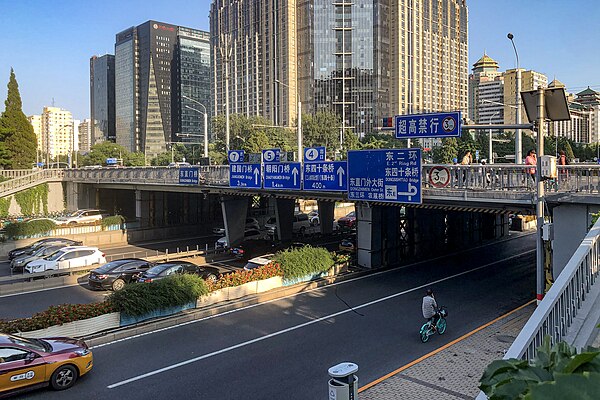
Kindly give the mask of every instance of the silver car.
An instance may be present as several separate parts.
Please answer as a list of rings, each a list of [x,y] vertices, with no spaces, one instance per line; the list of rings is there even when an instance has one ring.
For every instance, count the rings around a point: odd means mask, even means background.
[[[47,246],[42,246],[35,251],[31,254],[25,254],[12,260],[10,265],[12,273],[18,273],[23,272],[25,267],[29,262],[42,258],[46,257],[61,249],[62,248],[68,246],[65,244],[55,244]]]

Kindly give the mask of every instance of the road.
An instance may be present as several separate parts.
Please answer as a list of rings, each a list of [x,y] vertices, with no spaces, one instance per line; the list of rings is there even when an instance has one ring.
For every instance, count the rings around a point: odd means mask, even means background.
[[[531,235],[436,259],[410,265],[399,269],[384,271],[202,320],[94,348],[95,369],[67,392],[56,393],[42,390],[23,397],[34,399],[154,399],[165,398],[232,399],[325,399],[327,391],[327,369],[340,362],[351,361],[358,364],[360,384],[366,384],[453,340],[535,297],[535,236]],[[421,315],[421,300],[426,287],[434,287],[439,303],[449,307],[448,328],[445,335],[432,337],[426,344],[420,343],[418,331],[424,321]]]
[[[73,304],[81,304],[101,301],[112,292],[106,291],[93,291],[87,285],[87,274],[78,279],[78,284],[57,288],[6,295],[0,295],[0,319],[11,319],[28,317],[37,312],[45,310],[50,306],[68,303]],[[208,243],[213,245],[218,236],[183,239],[178,239],[170,241],[163,241],[112,248],[105,250],[107,257],[120,258],[137,256],[142,257],[146,254],[151,255],[155,254],[155,250],[169,248],[171,253],[178,246],[184,250],[188,246],[195,248],[197,244],[201,247]],[[205,264],[196,260],[190,260],[199,264],[213,266],[219,268],[222,273],[242,268],[246,263],[236,260],[232,260],[230,256],[224,255],[217,255],[214,262]],[[342,236],[338,236],[331,238],[321,237],[309,241],[312,245],[326,245],[331,251],[335,249]],[[0,268],[9,269],[8,264],[3,268],[0,263]]]

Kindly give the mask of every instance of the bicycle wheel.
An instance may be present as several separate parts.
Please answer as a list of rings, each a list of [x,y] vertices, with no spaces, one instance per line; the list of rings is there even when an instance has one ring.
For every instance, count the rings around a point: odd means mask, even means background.
[[[447,323],[445,318],[440,318],[440,319],[437,323],[437,328],[438,334],[442,335],[445,331],[447,326]]]
[[[429,322],[426,322],[421,328],[420,333],[421,341],[424,343],[428,341],[429,337],[430,326]]]

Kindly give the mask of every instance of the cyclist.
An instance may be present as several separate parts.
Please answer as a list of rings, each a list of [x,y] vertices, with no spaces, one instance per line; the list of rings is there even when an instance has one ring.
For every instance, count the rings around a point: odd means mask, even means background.
[[[438,320],[440,317],[437,304],[435,299],[434,294],[432,289],[427,289],[426,296],[423,297],[422,308],[423,317],[431,321],[432,327],[435,331]]]

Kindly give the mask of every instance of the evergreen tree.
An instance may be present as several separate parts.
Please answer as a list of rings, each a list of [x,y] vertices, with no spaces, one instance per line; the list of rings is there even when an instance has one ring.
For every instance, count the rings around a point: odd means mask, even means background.
[[[5,147],[4,150],[9,150],[11,155],[11,161],[10,166],[14,169],[30,169],[36,158],[37,144],[37,140],[32,127],[22,110],[22,103],[14,71],[11,67],[7,98],[5,102],[5,109],[0,118],[0,131],[2,134],[0,138]],[[7,152],[3,151],[0,158]]]
[[[565,143],[564,149],[567,161],[570,163],[572,163],[575,158],[572,147],[571,146],[568,140]]]
[[[454,159],[458,157],[458,144],[456,138],[451,137],[449,138],[442,138],[442,146],[437,146],[432,149],[432,157],[434,163],[452,164]]]

